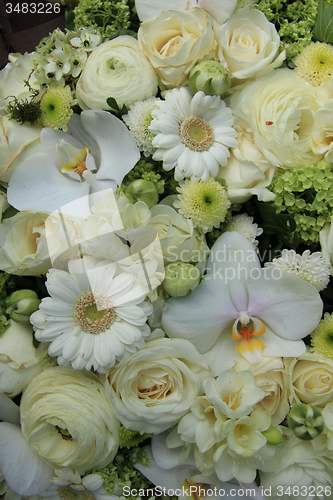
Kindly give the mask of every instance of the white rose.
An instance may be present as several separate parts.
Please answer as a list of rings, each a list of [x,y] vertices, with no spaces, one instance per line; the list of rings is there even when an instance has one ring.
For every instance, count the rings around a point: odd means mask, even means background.
[[[120,108],[124,105],[128,106],[137,101],[144,100],[156,95],[158,88],[158,81],[156,73],[147,59],[140,51],[137,40],[130,36],[124,35],[105,42],[92,51],[83,70],[76,87],[76,96],[81,109],[92,109],[113,110],[105,101],[110,97],[114,98]]]
[[[44,369],[53,365],[47,354],[47,344],[40,344],[37,349],[33,345],[33,333],[32,326],[27,323],[16,323],[10,319],[10,325],[0,337],[0,392],[4,393],[10,397],[14,397],[22,392],[22,391],[34,376],[37,375]]]
[[[178,214],[176,210],[171,207],[164,205],[156,205],[151,209],[152,217],[147,225],[156,230],[161,246],[163,255],[166,262],[173,262],[179,260],[186,262],[194,261],[195,262],[204,261],[208,254],[208,248],[206,244],[204,235],[201,235],[198,230],[193,228],[192,222]]]
[[[34,68],[34,64],[32,61],[32,54],[26,53],[22,55],[9,54],[9,63],[0,72],[0,115],[8,113],[6,107],[11,100],[13,100],[13,96],[20,100],[27,98],[31,95],[31,93],[23,80],[28,80],[30,74]],[[33,74],[29,81],[30,86],[37,88],[36,80]]]
[[[147,342],[144,348],[126,358],[108,372],[106,376],[106,391],[117,417],[126,428],[144,433],[152,433],[157,434],[166,430],[179,421],[182,416],[188,411],[191,405],[198,395],[203,393],[202,381],[210,375],[207,363],[190,342],[179,339],[163,338]]]
[[[237,371],[249,370],[254,375],[255,381],[255,385],[264,391],[265,395],[263,399],[254,405],[254,409],[266,410],[272,417],[272,425],[279,425],[285,418],[290,409],[288,399],[289,378],[286,372],[282,357],[264,357],[261,362],[252,364],[248,363],[244,358],[240,358],[233,369]]]
[[[17,121],[9,119],[7,116],[0,116],[0,181],[3,182],[8,183],[12,174],[21,162],[28,157],[35,154],[42,153],[42,150],[40,142],[40,134],[41,128],[23,124],[19,124]]]
[[[306,82],[293,70],[285,68],[278,69],[247,84],[242,90],[236,91],[229,101],[235,120],[235,126],[242,126],[254,136],[254,144],[271,164],[277,167],[286,168],[300,167],[306,164],[313,164],[321,160],[322,156],[314,153],[311,148],[312,142],[311,136],[315,121],[315,115],[319,107],[316,100],[317,94],[315,88]]]
[[[273,201],[277,196],[266,188],[271,184],[276,169],[264,156],[254,143],[254,135],[240,127],[238,127],[238,133],[237,140],[239,144],[238,148],[231,149],[231,154],[225,167],[220,166],[217,178],[225,179],[228,190],[228,197],[231,203],[243,203],[255,195],[257,196],[259,201]]]
[[[280,44],[280,38],[273,23],[269,22],[263,12],[246,7],[233,14],[222,26],[219,33],[219,56],[221,63],[225,62],[228,70],[232,77],[240,80],[252,77],[265,69],[271,71],[276,67],[281,65],[286,56],[284,52],[275,60]]]
[[[65,219],[67,232],[63,235],[63,225],[64,219],[60,219],[57,213],[49,215],[27,211],[18,213],[12,217],[4,220],[0,226],[0,269],[12,274],[31,276],[38,276],[45,273],[52,267],[51,258],[54,263],[57,258],[68,249],[68,240],[74,239],[70,233],[75,233],[75,224],[68,218]],[[70,254],[66,257],[70,258]]]
[[[167,10],[158,15],[156,18],[149,19],[143,22],[138,32],[138,39],[140,48],[150,61],[158,74],[163,85],[167,88],[172,88],[179,85],[184,85],[188,78],[188,74],[196,62],[203,59],[210,59],[214,53],[216,43],[210,17],[205,11],[199,8],[195,8],[188,10]]]
[[[320,233],[320,239],[321,251],[324,259],[327,263],[331,265],[331,275],[333,275],[333,226],[332,224],[333,220],[333,216],[331,216],[331,222],[327,222],[324,226]]]
[[[308,352],[306,352],[299,358],[286,358],[285,361],[290,377],[290,381],[291,399],[296,403],[300,403],[310,404],[323,409],[329,403],[333,401],[333,361],[320,355]]]
[[[117,451],[119,442],[119,423],[114,416],[112,409],[107,399],[103,386],[95,375],[89,372],[79,372],[70,368],[54,367],[43,372],[34,378],[23,392],[20,408],[21,416],[21,426],[23,435],[33,450],[54,468],[65,467],[76,470],[81,474],[94,467],[103,468],[112,461]]]

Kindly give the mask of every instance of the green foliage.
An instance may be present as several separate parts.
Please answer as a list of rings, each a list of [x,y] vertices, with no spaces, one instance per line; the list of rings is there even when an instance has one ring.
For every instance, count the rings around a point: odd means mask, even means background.
[[[126,429],[125,427],[121,426],[119,432],[119,444],[120,448],[126,448],[128,449],[137,446],[147,439],[148,438],[152,436],[147,434],[142,434],[142,435],[138,432]]]
[[[273,203],[277,213],[282,213],[291,215],[295,221],[296,225],[296,231],[301,241],[307,244],[318,243],[319,239],[319,234],[325,223],[329,221],[333,212],[333,173],[329,168],[329,164],[324,160],[315,165],[307,165],[301,168],[285,171],[272,181],[270,188],[277,196]]]
[[[313,35],[315,40],[332,44],[333,42],[333,4],[326,7],[324,0],[321,0],[318,6],[318,11],[313,31]]]
[[[298,0],[291,2],[288,0],[260,0],[254,6],[263,12],[270,22],[274,23],[281,39],[281,50],[286,44],[288,45],[287,56],[287,60],[291,60],[305,47],[312,41],[312,31],[317,13],[318,0]]]
[[[120,30],[127,30],[131,28],[136,31],[138,24],[138,19],[133,18],[133,14],[131,11],[134,7],[134,0],[81,0],[79,4],[74,10],[74,23],[76,27],[83,27],[87,28],[91,27],[99,30],[104,40],[110,39],[119,34]]]
[[[158,194],[166,196],[175,194],[178,183],[174,178],[173,171],[168,172],[163,169],[162,162],[158,162],[151,159],[148,161],[145,159],[141,159],[136,165],[125,177],[119,191],[124,192],[129,184],[138,179],[142,179],[151,181],[155,184]]]
[[[128,486],[132,489],[153,489],[154,485],[138,471],[134,467],[135,463],[140,463],[149,467],[150,463],[147,457],[147,452],[145,448],[135,447],[129,450],[125,449],[119,450],[113,462],[103,469],[96,468],[86,473],[86,475],[93,474],[97,474],[101,476],[104,482],[103,487],[110,495],[114,495],[115,489],[121,489],[125,486]],[[128,500],[135,500],[140,497],[127,496]]]
[[[7,307],[6,302],[7,297],[15,290],[15,284],[12,278],[12,276],[4,272],[0,271],[0,334],[4,332],[9,325],[7,316],[6,315],[6,311]]]
[[[10,101],[8,105],[8,110],[11,119],[15,120],[22,124],[27,123],[31,125],[35,125],[40,117],[41,116],[40,101],[37,102],[32,99],[31,100],[25,99],[19,101],[15,96],[14,100]]]
[[[120,117],[124,114],[128,114],[128,110],[125,104],[120,109],[117,102],[113,97],[109,97],[106,101],[108,105],[109,106],[113,109],[116,114]]]

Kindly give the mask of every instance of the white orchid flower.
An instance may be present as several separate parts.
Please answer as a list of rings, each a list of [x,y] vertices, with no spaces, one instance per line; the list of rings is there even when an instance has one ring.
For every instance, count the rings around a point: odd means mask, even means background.
[[[162,317],[162,327],[169,337],[183,338],[191,341],[208,362],[215,377],[227,368],[231,368],[241,356],[251,363],[260,361],[263,356],[300,356],[306,349],[304,343],[301,339],[312,333],[320,321],[323,305],[319,294],[315,288],[298,277],[281,270],[273,272],[267,268],[261,268],[258,257],[250,242],[243,236],[236,232],[226,232],[217,240],[212,249],[204,282],[188,297],[170,299]]]
[[[142,21],[156,17],[165,10],[177,9],[177,8],[186,10],[190,8],[197,7],[207,11],[211,15],[212,15],[219,24],[224,23],[231,15],[236,5],[237,0],[169,0],[166,4],[165,0],[154,0],[153,2],[150,0],[135,0],[135,5],[139,19]]]
[[[81,115],[73,114],[68,124],[68,132],[55,131],[49,128],[42,129],[40,137],[43,153],[30,156],[19,165],[11,177],[7,193],[9,203],[19,210],[35,210],[50,213],[65,205],[70,204],[67,214],[77,216],[85,217],[91,213],[90,206],[96,203],[96,196],[103,191],[110,189],[114,192],[121,183],[123,178],[134,166],[141,156],[131,134],[121,120],[106,111],[98,110],[82,111]]]

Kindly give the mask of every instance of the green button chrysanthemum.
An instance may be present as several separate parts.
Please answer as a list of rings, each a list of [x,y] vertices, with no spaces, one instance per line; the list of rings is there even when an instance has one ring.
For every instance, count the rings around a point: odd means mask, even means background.
[[[311,335],[311,344],[313,348],[313,352],[324,356],[329,359],[333,360],[333,314],[325,313],[324,317],[318,326]]]
[[[185,180],[177,190],[180,193],[177,201],[173,204],[185,218],[191,219],[194,227],[198,227],[205,232],[209,231],[214,227],[218,227],[224,220],[231,203],[228,198],[226,189],[217,180],[211,179],[206,181]]]
[[[41,100],[42,122],[45,127],[49,127],[55,130],[62,129],[63,131],[67,131],[67,124],[73,112],[71,108],[73,101],[72,95],[69,86],[64,87],[60,86],[55,87],[50,87],[43,96]]]
[[[314,86],[319,86],[325,81],[330,79],[333,72],[332,65],[333,67],[333,49],[332,45],[326,43],[316,42],[305,47],[301,53],[295,58],[294,63],[296,66],[295,71],[299,73],[305,80]]]

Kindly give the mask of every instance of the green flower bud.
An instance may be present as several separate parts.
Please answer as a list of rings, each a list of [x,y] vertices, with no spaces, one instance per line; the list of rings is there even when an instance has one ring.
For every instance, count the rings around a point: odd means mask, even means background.
[[[167,265],[165,269],[165,277],[162,283],[163,288],[170,296],[175,297],[186,296],[197,287],[200,281],[200,273],[197,267],[193,266],[192,264],[181,262],[174,262]]]
[[[310,405],[301,403],[296,405],[292,408],[287,416],[287,422],[289,427],[299,439],[306,440],[311,440],[317,437],[323,432],[324,428],[324,422],[321,411],[317,407]]]
[[[280,444],[283,440],[283,437],[281,433],[276,427],[272,426],[271,426],[265,431],[261,432],[263,436],[267,439],[267,444],[270,445],[276,445]]]
[[[143,201],[150,208],[158,203],[158,193],[155,185],[152,181],[140,179],[137,179],[128,185],[124,193],[131,203],[134,203],[138,201]]]
[[[192,92],[194,94],[199,91],[203,91],[208,95],[219,95],[222,97],[229,90],[231,83],[230,76],[227,70],[219,62],[212,60],[207,61],[202,61],[196,64],[192,69],[189,75],[189,85]]]
[[[28,322],[31,314],[37,310],[39,306],[40,302],[36,293],[31,290],[27,289],[25,290],[19,290],[14,292],[10,295],[6,301],[7,309],[6,311],[10,316],[13,321],[20,323]]]

